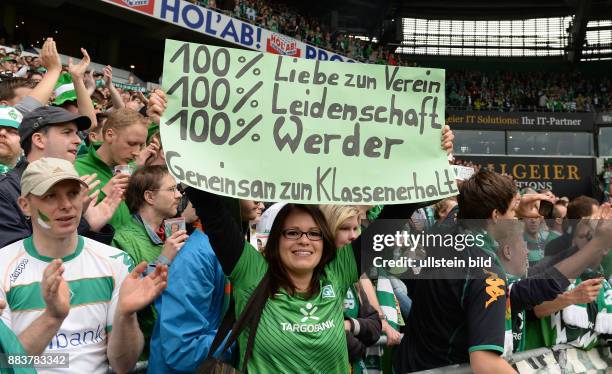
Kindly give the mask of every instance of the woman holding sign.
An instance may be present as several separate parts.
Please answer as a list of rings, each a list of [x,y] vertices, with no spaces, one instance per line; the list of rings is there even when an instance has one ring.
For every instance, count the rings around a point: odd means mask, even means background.
[[[344,329],[343,302],[348,288],[358,280],[361,248],[359,238],[336,250],[331,232],[320,209],[316,205],[287,204],[279,212],[273,224],[265,249],[265,258],[245,239],[237,222],[224,202],[222,197],[188,187],[187,193],[200,218],[224,272],[228,275],[232,284],[237,319],[241,314],[254,291],[262,280],[267,283],[266,299],[256,332],[251,356],[245,369],[242,364],[248,339],[248,331],[241,333],[239,340],[241,368],[252,373],[289,373],[293,372],[332,373],[349,373],[349,363]],[[380,215],[379,219],[408,219],[416,208],[416,204],[388,205]],[[442,147],[450,152],[452,148],[453,133],[446,126],[442,138]]]

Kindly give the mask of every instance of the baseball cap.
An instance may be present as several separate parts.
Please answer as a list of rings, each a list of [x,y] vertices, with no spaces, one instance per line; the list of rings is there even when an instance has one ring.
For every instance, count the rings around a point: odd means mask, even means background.
[[[0,63],[7,62],[7,61],[11,61],[16,63],[17,61],[16,59],[10,56],[7,56],[0,59]]]
[[[16,129],[20,127],[19,126],[24,116],[17,110],[13,107],[9,106],[0,106],[0,126],[7,127],[11,127]]]
[[[33,134],[44,127],[70,122],[75,123],[79,131],[87,130],[91,125],[91,120],[86,116],[74,114],[60,107],[47,106],[43,106],[32,111],[25,115],[19,127],[20,141],[22,147],[26,140],[29,140]]]
[[[86,183],[80,180],[79,176],[72,163],[67,160],[47,157],[29,163],[22,176],[21,181],[21,196],[26,196],[30,193],[36,196],[41,196],[47,192],[50,188],[59,182],[66,180],[74,180],[87,187]]]

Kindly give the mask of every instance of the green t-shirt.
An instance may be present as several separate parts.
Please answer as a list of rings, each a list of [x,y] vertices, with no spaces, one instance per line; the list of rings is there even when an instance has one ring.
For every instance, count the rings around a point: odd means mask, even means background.
[[[143,261],[148,263],[152,262],[160,255],[163,248],[163,244],[157,244],[153,243],[148,234],[144,225],[135,218],[133,216],[126,224],[117,229],[110,245],[122,250],[128,254],[136,265]],[[148,360],[150,339],[152,335],[157,315],[154,305],[154,303],[140,310],[137,314],[139,325],[144,336],[145,346],[140,357],[143,360]]]
[[[100,189],[106,185],[113,176],[113,170],[105,162],[101,160],[97,154],[97,150],[101,144],[95,144],[89,147],[88,153],[76,159],[75,164],[75,168],[80,176],[96,173],[98,178],[101,182],[96,189]],[[131,215],[127,206],[122,200],[109,223],[116,230],[128,223],[131,219]],[[97,201],[103,200],[106,196],[101,190]]]
[[[343,303],[348,288],[358,280],[356,263],[351,246],[347,245],[337,251],[336,258],[326,265],[320,281],[320,293],[307,301],[298,295],[292,296],[282,291],[268,300],[264,308],[255,338],[252,356],[248,364],[248,373],[349,373],[348,355],[343,320]],[[263,256],[247,242],[243,252],[230,277],[233,286],[237,317],[240,315],[253,291],[257,286],[267,270],[268,265]],[[243,360],[248,334],[245,330],[239,338],[240,360]]]
[[[2,321],[0,321],[0,353],[5,354],[17,354],[26,355],[23,347],[14,332]],[[36,374],[37,370],[33,368],[0,368],[0,374]]]

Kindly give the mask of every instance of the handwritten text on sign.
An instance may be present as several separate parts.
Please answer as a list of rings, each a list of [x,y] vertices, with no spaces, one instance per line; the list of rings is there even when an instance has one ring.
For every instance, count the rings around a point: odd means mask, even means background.
[[[426,201],[456,194],[454,174],[440,145],[441,132],[444,116],[444,70],[313,61],[262,53],[167,40],[164,61],[163,86],[170,98],[161,131],[166,158],[172,174],[186,184],[219,194],[256,200],[313,203],[371,204]]]

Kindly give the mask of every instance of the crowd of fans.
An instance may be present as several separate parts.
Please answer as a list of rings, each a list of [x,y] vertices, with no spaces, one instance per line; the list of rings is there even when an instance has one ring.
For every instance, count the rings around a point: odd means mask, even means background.
[[[195,0],[193,1],[205,7],[209,7],[254,24],[266,29],[283,34],[312,45],[335,52],[362,62],[397,65],[408,65],[401,61],[401,57],[395,55],[374,41],[347,35],[341,31],[332,29],[330,25],[323,23],[319,18],[306,16],[298,10],[283,2],[277,1],[251,0],[236,0],[229,9],[224,9],[218,5],[216,1],[206,0],[201,1]]]
[[[523,111],[574,112],[583,112],[606,111],[612,110],[612,80],[608,77],[599,77],[595,79],[589,79],[582,76],[579,72],[571,73],[545,72],[500,72],[488,73],[480,71],[449,71],[446,77],[447,106],[464,110]]]
[[[589,79],[582,77],[580,73],[528,72],[523,73],[511,72],[484,73],[475,71],[448,71],[446,79],[447,106],[452,109],[461,110],[577,112],[612,111],[612,80],[608,77]],[[336,52],[362,62],[400,66],[417,66],[414,62],[375,42],[367,41],[333,30],[315,17],[302,16],[299,11],[282,2],[258,0],[237,0],[230,14],[267,29],[284,34],[313,45]],[[213,1],[198,1],[201,5],[213,8],[217,8],[217,2]]]
[[[394,372],[401,373],[469,362],[475,372],[513,372],[506,359],[511,353],[565,342],[587,351],[604,344],[612,332],[611,269],[612,207],[587,197],[569,200],[553,196],[554,191],[518,191],[510,178],[473,165],[475,175],[458,182],[460,195],[425,206],[414,204],[379,206],[320,206],[237,200],[178,185],[166,167],[158,124],[167,104],[164,93],[157,89],[148,95],[115,88],[110,65],[97,74],[89,69],[90,57],[85,49],[81,59],[62,66],[54,40],[48,38],[38,57],[24,58],[14,53],[3,53],[0,87],[0,248],[0,276],[2,280],[0,342],[3,352],[38,355],[44,352],[70,353],[70,372],[104,373],[109,363],[116,372],[128,372],[139,359],[148,361],[149,373],[190,373],[226,362],[255,373],[284,372],[340,373],[388,370],[382,356],[392,350]],[[362,267],[362,256],[370,251],[359,236],[378,229],[365,223],[388,219],[413,233],[433,232],[482,235],[484,242],[451,254],[465,259],[475,255],[494,260],[476,273],[450,279],[432,268],[430,276],[406,281],[397,268],[385,267],[374,273]],[[461,73],[448,79],[449,94],[499,97],[498,90],[515,93],[523,84],[531,93],[543,90],[552,97],[599,97],[593,107],[603,106],[610,81],[592,82],[572,76],[557,81],[545,74],[535,81],[503,74],[490,78]],[[252,3],[238,3],[238,9],[253,20],[305,38],[327,39],[329,34],[305,20],[275,16]],[[445,127],[440,147],[452,152],[452,133]],[[421,247],[415,256],[439,256]],[[230,344],[221,344],[231,327]],[[569,325],[573,334],[561,334]]]
[[[524,73],[508,72],[486,73],[479,71],[450,71],[447,76],[447,104],[450,108],[466,110],[519,111],[586,112],[612,110],[612,82],[609,77],[594,79],[583,78],[579,73]],[[290,36],[316,46],[337,52],[362,62],[400,66],[416,66],[416,64],[377,43],[359,39],[331,29],[316,18],[305,17],[296,10],[284,3],[259,0],[237,0],[231,15],[244,19],[261,27]],[[202,5],[215,8],[217,3],[213,1],[203,1]]]

